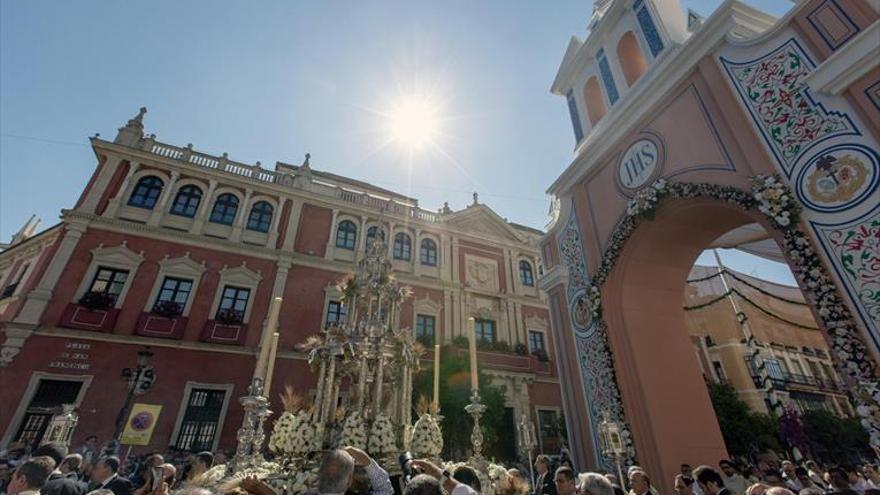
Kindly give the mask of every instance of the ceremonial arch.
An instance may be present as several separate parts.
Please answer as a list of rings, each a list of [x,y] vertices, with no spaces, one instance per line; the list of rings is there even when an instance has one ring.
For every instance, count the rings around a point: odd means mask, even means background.
[[[880,441],[877,368],[880,309],[880,233],[878,128],[880,117],[880,67],[869,61],[880,27],[877,11],[861,2],[803,1],[778,20],[738,2],[726,2],[708,19],[681,11],[676,0],[597,1],[587,38],[571,40],[551,90],[566,98],[577,142],[572,162],[547,190],[554,197],[553,218],[542,245],[544,273],[540,283],[549,296],[554,340],[565,356],[559,360],[568,430],[578,469],[614,468],[614,458],[603,449],[599,432],[603,419],[621,426],[625,463],[642,465],[667,490],[680,464],[714,463],[728,456],[685,323],[683,295],[689,273],[701,251],[716,246],[760,245],[790,266],[819,326],[873,445]],[[755,389],[769,412],[779,412],[782,402],[763,363],[767,345],[750,334],[748,319],[738,312],[744,338],[730,344],[747,346],[757,377]]]

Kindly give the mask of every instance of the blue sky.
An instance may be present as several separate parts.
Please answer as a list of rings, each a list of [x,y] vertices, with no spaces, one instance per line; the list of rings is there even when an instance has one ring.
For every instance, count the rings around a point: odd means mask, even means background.
[[[108,139],[142,105],[149,107],[145,127],[162,141],[179,145],[191,143],[199,150],[270,167],[278,160],[297,164],[310,151],[313,167],[363,180],[415,196],[423,208],[436,209],[446,200],[455,210],[469,204],[473,190],[500,215],[516,222],[541,228],[547,219],[546,187],[570,163],[574,141],[564,101],[548,92],[570,35],[584,36],[593,2],[581,0],[529,1],[347,1],[233,2],[219,1],[155,2],[6,0],[0,1],[0,239],[7,240],[33,212],[48,226],[56,222],[61,208],[71,207],[96,164],[86,138],[96,132]],[[438,146],[413,155],[394,143],[387,145],[385,112],[408,94],[429,94],[439,103],[444,117]],[[682,6],[708,16],[721,0],[682,1]],[[749,1],[778,16],[791,6],[787,0]],[[787,269],[759,263],[760,272],[772,278],[786,275]],[[731,265],[748,273],[755,271],[755,261],[742,261],[748,266]]]

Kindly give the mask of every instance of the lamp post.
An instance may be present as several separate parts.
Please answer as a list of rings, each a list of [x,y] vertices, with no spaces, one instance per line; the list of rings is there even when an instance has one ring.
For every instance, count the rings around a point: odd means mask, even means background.
[[[155,374],[151,365],[151,360],[154,353],[147,347],[137,352],[137,364],[136,368],[124,368],[121,374],[123,379],[128,381],[128,389],[124,403],[117,416],[115,424],[115,428],[113,438],[118,445],[122,433],[128,412],[132,404],[134,396],[144,393],[152,386],[155,379]]]
[[[603,414],[603,419],[599,425],[599,430],[603,455],[607,458],[609,457],[613,458],[616,466],[617,473],[621,486],[625,491],[628,487],[626,481],[623,477],[621,467],[621,461],[626,449],[621,434],[621,427],[619,423],[611,420],[609,412],[605,411]]]

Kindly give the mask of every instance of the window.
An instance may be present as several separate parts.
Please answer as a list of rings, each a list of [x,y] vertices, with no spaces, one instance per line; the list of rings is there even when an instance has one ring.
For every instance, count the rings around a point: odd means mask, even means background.
[[[246,310],[249,298],[250,289],[232,286],[225,286],[222,294],[222,298],[217,311],[216,320],[222,323],[231,324],[239,324],[243,323]]]
[[[192,218],[195,216],[203,193],[199,187],[192,185],[188,185],[180,188],[175,198],[170,211],[171,214]]]
[[[153,309],[154,313],[162,314],[168,316],[177,316],[182,314],[192,289],[193,282],[190,280],[172,277],[165,277],[161,288]]]
[[[329,301],[327,309],[327,313],[325,321],[325,326],[339,323],[340,324],[345,321],[346,313],[346,309],[342,303],[338,301]]]
[[[340,222],[337,228],[336,241],[336,247],[344,249],[353,250],[355,249],[357,234],[357,226],[351,221],[345,220]]]
[[[228,225],[232,225],[235,219],[239,201],[237,197],[230,193],[225,193],[218,197],[214,205],[210,218],[211,222]]]
[[[225,399],[226,390],[203,389],[193,388],[189,397],[175,444],[176,449],[194,452],[214,449],[214,438],[218,433],[218,426]]]
[[[541,438],[556,438],[558,435],[558,419],[557,412],[553,410],[539,410],[538,413],[539,426],[541,435]]]
[[[610,104],[612,105],[619,99],[619,95],[613,77],[610,66],[604,52],[604,49],[600,49],[596,57],[598,61],[600,73]]]
[[[29,268],[29,264],[24,264],[18,273],[15,281],[10,283],[5,287],[0,295],[0,300],[8,298],[13,296]]]
[[[129,272],[128,270],[121,270],[113,268],[103,267],[99,267],[91,285],[87,293],[98,294],[102,294],[108,296],[109,302],[108,307],[115,305],[118,297],[125,285]]]
[[[420,260],[421,264],[431,266],[437,266],[437,247],[435,242],[431,239],[423,239],[420,248]]]
[[[385,241],[385,236],[384,231],[377,226],[372,226],[367,229],[366,246],[365,248],[368,252],[371,246],[371,245],[378,237],[381,241]]]
[[[530,351],[534,353],[539,350],[546,351],[543,332],[529,330],[529,343]]]
[[[147,176],[138,181],[128,201],[128,205],[148,209],[153,209],[158,200],[164,184],[162,180],[154,176]]]
[[[577,105],[573,92],[573,90],[569,90],[566,96],[569,110],[574,132],[576,139],[577,144],[582,140],[584,136],[578,112]]]
[[[19,424],[18,431],[12,440],[36,448],[45,433],[51,419],[61,408],[62,404],[76,404],[83,382],[75,381],[40,379],[35,392],[29,403],[24,416]]]
[[[434,345],[435,341],[435,317],[433,316],[419,314],[416,318],[416,329],[415,336],[418,341],[425,345]]]
[[[259,201],[252,206],[246,229],[261,232],[268,232],[270,228],[274,209],[272,205],[264,201]]]
[[[772,380],[776,380],[780,381],[784,380],[784,376],[779,361],[776,359],[768,359],[764,358],[764,363],[769,376]]]
[[[726,374],[724,370],[723,366],[721,362],[716,360],[712,360],[712,365],[717,378],[721,382],[726,382],[727,380]]]
[[[495,328],[495,321],[491,320],[477,319],[475,323],[476,342],[494,343],[496,339]]]
[[[403,260],[407,261],[411,260],[411,239],[406,233],[399,233],[394,236],[393,255],[394,259]]]
[[[527,261],[523,260],[519,262],[519,267],[521,283],[525,286],[534,286],[534,280],[532,268],[531,264]]]
[[[664,48],[663,40],[660,37],[650,13],[646,4],[643,0],[636,0],[633,7],[636,12],[637,19],[641,28],[643,34],[649,46],[652,55],[656,57]]]

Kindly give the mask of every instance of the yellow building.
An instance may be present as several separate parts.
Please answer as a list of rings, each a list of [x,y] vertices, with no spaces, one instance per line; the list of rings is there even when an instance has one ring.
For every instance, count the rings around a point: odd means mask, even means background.
[[[696,265],[690,273],[684,299],[686,324],[705,378],[709,382],[730,384],[750,407],[759,412],[767,412],[766,395],[761,387],[751,350],[746,343],[748,332],[752,332],[759,344],[760,353],[780,399],[795,404],[801,412],[812,409],[825,409],[839,416],[848,417],[854,413],[842,382],[833,367],[828,346],[799,288],[777,284],[723,268]]]

